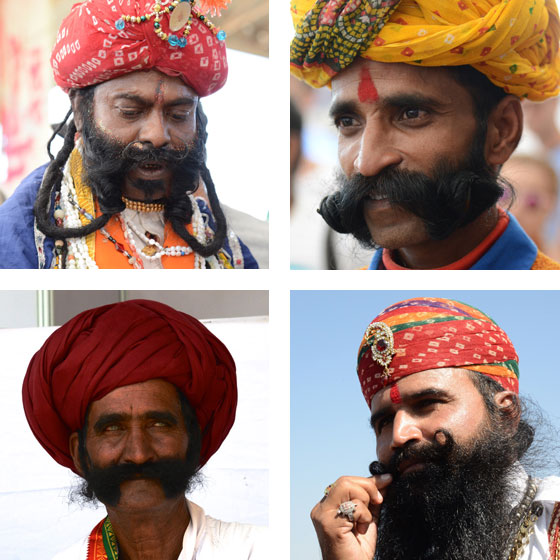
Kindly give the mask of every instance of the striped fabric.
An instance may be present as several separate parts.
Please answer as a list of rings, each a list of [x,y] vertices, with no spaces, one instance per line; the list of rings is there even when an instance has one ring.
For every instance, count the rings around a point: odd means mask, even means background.
[[[441,298],[416,298],[393,304],[374,319],[374,323],[383,323],[389,327],[393,335],[394,354],[386,369],[374,356],[376,350],[372,347],[380,342],[374,338],[364,336],[359,349],[357,371],[365,399],[370,407],[373,396],[382,388],[407,375],[431,369],[456,367],[480,372],[499,382],[507,390],[518,392],[518,357],[508,336],[492,319],[477,309],[466,304]]]

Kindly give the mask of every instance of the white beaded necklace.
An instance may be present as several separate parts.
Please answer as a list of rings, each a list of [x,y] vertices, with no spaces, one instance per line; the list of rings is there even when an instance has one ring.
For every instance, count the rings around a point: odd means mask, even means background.
[[[78,201],[77,195],[72,178],[70,168],[70,158],[65,165],[61,186],[60,206],[64,213],[63,222],[64,227],[71,228],[80,228],[82,225],[78,208],[70,202],[71,200]],[[98,269],[97,263],[90,256],[86,240],[86,235],[81,237],[67,238],[67,245],[68,251],[67,260],[67,268],[72,269]]]
[[[136,228],[131,222],[125,222],[121,214],[117,214],[125,239],[129,244],[134,258],[132,263],[134,268],[143,268],[143,259],[154,260],[159,259],[163,256],[184,256],[193,252],[192,247],[182,246],[164,247],[154,239],[150,239]],[[83,225],[80,218],[77,194],[72,177],[69,158],[65,165],[61,185],[60,208],[64,212],[63,227],[72,228],[79,228]],[[68,253],[66,261],[68,269],[97,269],[98,265],[89,253],[86,236],[74,238],[67,238]],[[194,236],[200,243],[205,243],[208,236],[212,237],[213,231],[209,226],[194,196],[188,194],[193,210],[192,223]],[[195,252],[195,259],[194,268],[200,269],[208,267],[215,269],[223,268],[222,264],[216,256],[212,256],[205,258]],[[138,251],[132,232],[136,234],[146,245],[154,245],[158,251],[153,255],[147,255]],[[237,242],[233,244],[234,253],[241,252]],[[100,232],[106,237],[110,237],[103,227]],[[79,141],[76,147],[82,154],[82,145]],[[234,241],[230,232],[230,244]]]

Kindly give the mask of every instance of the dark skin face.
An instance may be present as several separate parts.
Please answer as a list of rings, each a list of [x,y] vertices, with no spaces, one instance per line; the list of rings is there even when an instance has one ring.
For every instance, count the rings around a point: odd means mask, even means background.
[[[359,58],[332,80],[332,102],[330,112],[339,135],[339,160],[343,173],[349,177],[358,173],[370,177],[389,167],[422,172],[430,177],[435,165],[443,159],[458,166],[469,154],[477,126],[472,98],[469,92],[454,80],[445,69],[376,62]],[[393,207],[384,199],[366,201],[364,217],[373,240],[379,246],[397,250],[402,261],[413,268],[433,268],[446,265],[463,256],[482,241],[495,225],[498,213],[493,209],[441,242],[430,239],[420,218],[399,207]],[[490,119],[485,148],[486,162],[496,168],[507,160],[519,140],[522,119],[519,101],[507,96],[503,109]]]
[[[171,77],[156,70],[133,72],[103,83],[96,87],[94,96],[93,119],[98,129],[124,146],[134,142],[143,143],[150,143],[157,148],[166,147],[178,150],[193,142],[196,135],[196,110],[198,103],[198,95],[178,77]],[[145,199],[145,193],[132,185],[133,179],[162,180],[166,190],[170,187],[171,171],[164,165],[154,168],[136,167],[128,175],[123,186],[123,195],[135,199]],[[82,122],[77,117],[76,122],[77,130],[81,131]],[[162,191],[156,198],[164,197],[166,192]]]
[[[113,464],[126,463],[140,464],[161,459],[185,458],[189,441],[176,388],[161,378],[117,388],[101,399],[90,404],[87,422],[86,449],[92,464],[98,467],[106,467]],[[160,483],[151,479],[138,479],[124,482],[121,486],[121,496],[117,506],[107,508],[124,559],[177,558],[182,546],[182,538],[189,521],[189,516],[184,495],[166,499]],[[70,437],[70,450],[78,472],[83,472],[78,454],[78,435],[75,431]]]

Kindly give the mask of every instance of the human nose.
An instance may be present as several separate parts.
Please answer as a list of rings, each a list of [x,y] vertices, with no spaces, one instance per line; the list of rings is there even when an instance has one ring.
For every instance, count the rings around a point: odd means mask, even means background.
[[[142,124],[139,134],[138,141],[151,143],[156,148],[167,145],[170,141],[170,136],[167,124],[163,115],[158,111],[153,109],[146,117]]]
[[[127,433],[121,457],[122,462],[129,463],[142,464],[154,459],[156,457],[148,435],[144,430],[139,427],[132,427]]]
[[[393,421],[393,429],[391,446],[393,450],[402,447],[409,442],[414,441],[420,441],[422,437],[422,432],[415,418],[404,410],[399,410],[396,414]]]
[[[368,122],[365,127],[359,141],[358,150],[354,162],[354,172],[367,177],[374,176],[381,172],[386,167],[398,165],[402,161],[402,157],[396,148],[392,145],[390,136],[388,136],[387,132],[378,122]]]

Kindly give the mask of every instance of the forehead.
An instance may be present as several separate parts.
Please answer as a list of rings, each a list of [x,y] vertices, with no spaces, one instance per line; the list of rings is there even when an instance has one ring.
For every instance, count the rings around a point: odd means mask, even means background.
[[[177,77],[169,76],[157,70],[150,70],[146,71],[138,71],[127,74],[100,84],[95,88],[95,96],[105,97],[123,94],[133,94],[152,97],[156,94],[162,94],[168,98],[182,97],[194,99],[199,99],[194,90],[186,84],[181,78]]]
[[[418,94],[450,103],[454,101],[461,102],[471,98],[468,90],[459,84],[445,68],[414,66],[402,63],[383,63],[362,58],[358,58],[349,66],[337,75],[331,82],[333,102],[340,99],[352,99],[356,97],[359,86],[364,77],[369,75],[379,94],[380,99],[385,96],[404,93],[411,94]]]
[[[398,380],[395,385],[398,389],[398,397],[403,400],[421,392],[431,390],[443,391],[453,396],[464,396],[478,391],[472,381],[469,371],[461,368],[439,368],[419,372],[409,375]],[[372,400],[371,411],[374,413],[381,408],[391,404],[395,399],[395,392],[392,388],[393,384],[385,387],[375,394]]]
[[[181,409],[178,393],[174,385],[161,379],[154,379],[148,381],[119,387],[98,400],[91,402],[89,410],[89,418],[92,422],[102,414],[117,413],[140,415],[148,411],[165,411],[180,415]]]

